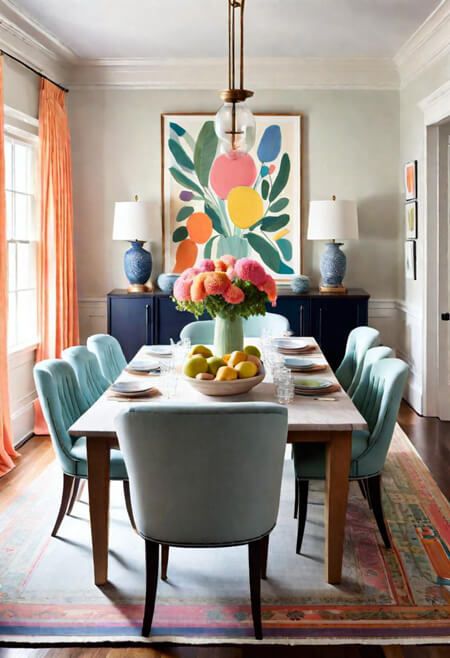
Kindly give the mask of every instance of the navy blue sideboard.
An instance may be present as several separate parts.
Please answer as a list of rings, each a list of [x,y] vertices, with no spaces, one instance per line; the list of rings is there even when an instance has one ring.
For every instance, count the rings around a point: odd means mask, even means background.
[[[347,337],[350,331],[357,326],[367,325],[369,296],[366,291],[359,289],[350,289],[346,295],[328,295],[313,289],[310,293],[299,294],[286,290],[280,290],[276,308],[268,307],[268,311],[272,310],[288,318],[293,332],[296,336],[314,336],[320,345],[330,364],[334,369],[338,366],[344,354]],[[143,344],[168,344],[171,338],[178,341],[181,328],[195,319],[190,313],[177,311],[169,295],[158,291],[151,293],[129,293],[125,290],[116,290],[110,292],[107,297],[108,307],[108,333],[117,338],[121,345],[127,360],[131,359]]]

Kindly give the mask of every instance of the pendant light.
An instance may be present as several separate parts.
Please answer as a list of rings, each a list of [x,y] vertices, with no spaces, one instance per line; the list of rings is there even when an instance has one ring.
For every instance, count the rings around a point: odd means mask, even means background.
[[[215,131],[220,141],[221,151],[234,158],[246,153],[251,149],[255,141],[256,130],[254,117],[246,102],[247,98],[253,96],[253,92],[244,88],[244,12],[245,0],[227,0],[228,6],[228,89],[221,92],[220,95],[224,103],[216,115],[215,122]],[[239,28],[239,87],[236,87],[236,32]],[[238,11],[240,15],[237,19]]]

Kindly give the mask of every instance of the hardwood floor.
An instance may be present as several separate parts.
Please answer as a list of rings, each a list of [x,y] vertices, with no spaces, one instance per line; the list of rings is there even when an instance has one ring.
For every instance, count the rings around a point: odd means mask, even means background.
[[[0,658],[450,658],[450,646],[430,647],[388,647],[384,648],[372,646],[306,646],[290,647],[252,646],[238,647],[187,647],[117,648],[81,647],[59,648],[0,648]],[[407,405],[403,403],[400,411],[399,422],[429,468],[445,495],[450,499],[450,479],[448,475],[450,460],[450,423],[445,423],[433,418],[421,418]],[[10,500],[21,491],[23,485],[31,480],[43,470],[54,458],[49,437],[34,437],[20,449],[21,457],[16,468],[6,476],[0,479],[0,512],[7,507]]]

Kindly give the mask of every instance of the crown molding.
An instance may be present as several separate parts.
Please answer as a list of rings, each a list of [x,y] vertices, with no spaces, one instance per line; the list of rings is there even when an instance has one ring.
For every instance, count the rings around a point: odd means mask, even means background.
[[[443,0],[438,6],[428,17],[420,27],[416,30],[395,55],[394,62],[399,72],[401,89],[413,80],[435,62],[450,52],[450,0]]]
[[[419,106],[423,113],[426,126],[439,123],[445,119],[450,115],[450,81],[449,81],[437,89],[431,94],[420,101]]]
[[[246,73],[247,85],[254,90],[343,89],[398,89],[399,81],[397,72],[391,59],[379,58],[347,58],[343,59],[321,58],[246,58]],[[81,61],[77,67],[72,67],[67,83],[70,88],[138,89],[191,89],[204,90],[225,88],[227,64],[225,58],[185,58],[183,59],[98,59]]]

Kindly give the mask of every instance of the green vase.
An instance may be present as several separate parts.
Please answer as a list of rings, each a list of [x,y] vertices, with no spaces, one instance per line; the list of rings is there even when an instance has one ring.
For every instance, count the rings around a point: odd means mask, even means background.
[[[243,324],[242,319],[239,315],[233,319],[218,317],[215,318],[214,343],[214,354],[218,356],[222,356],[237,350],[239,351],[243,350],[244,344]]]

